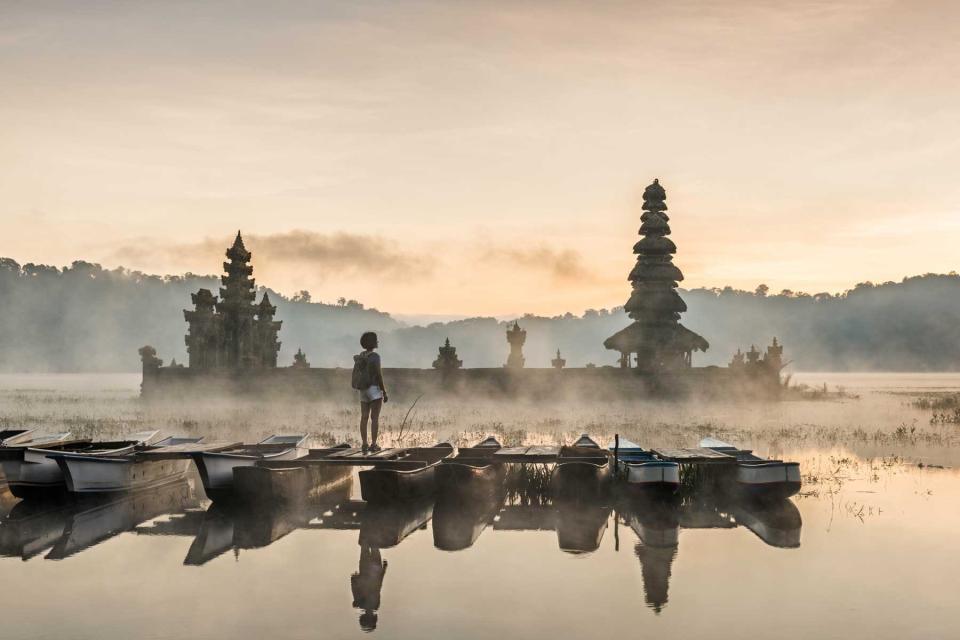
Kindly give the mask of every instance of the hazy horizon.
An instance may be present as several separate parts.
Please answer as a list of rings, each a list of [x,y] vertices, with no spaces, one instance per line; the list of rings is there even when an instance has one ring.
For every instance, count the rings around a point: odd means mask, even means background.
[[[908,274],[955,271],[960,187],[954,176],[960,150],[956,84],[958,4],[941,2],[646,2],[384,2],[165,3],[161,2],[0,2],[0,172],[2,253],[23,261],[64,265],[77,258],[156,273],[219,273],[223,249],[239,227],[249,242],[258,279],[290,295],[303,288],[324,301],[347,295],[392,313],[503,316],[520,311],[549,315],[626,301],[639,219],[639,194],[654,177],[665,185],[685,288],[723,286],[839,292],[858,282],[898,280]]]

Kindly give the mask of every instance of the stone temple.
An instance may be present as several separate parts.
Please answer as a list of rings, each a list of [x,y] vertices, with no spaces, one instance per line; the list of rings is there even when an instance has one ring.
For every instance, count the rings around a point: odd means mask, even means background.
[[[693,367],[693,353],[708,350],[708,341],[679,322],[687,307],[677,290],[684,275],[672,261],[677,248],[672,240],[664,188],[656,180],[644,190],[639,241],[633,246],[636,262],[629,275],[631,294],[624,307],[632,323],[603,341],[606,348],[619,353],[619,366],[568,367],[558,351],[555,360],[531,363],[522,352],[528,333],[515,322],[507,326],[506,339],[510,349],[505,367],[466,368],[448,339],[440,349],[432,367],[384,369],[392,396],[407,402],[426,394],[493,394],[548,399],[564,394],[581,397],[619,399],[648,394],[777,397],[782,391],[780,372],[784,366],[783,347],[775,339],[764,354],[753,346],[747,353],[738,352],[727,367]],[[189,356],[188,366],[164,365],[153,346],[144,346],[139,351],[143,368],[142,396],[149,397],[207,396],[219,391],[242,395],[265,394],[304,398],[338,398],[346,402],[355,400],[350,383],[351,363],[327,368],[311,367],[302,349],[294,357],[294,366],[277,367],[281,322],[275,319],[276,309],[265,292],[258,303],[250,254],[239,232],[227,252],[218,296],[204,288],[191,295],[194,308],[183,311],[189,328],[185,340]],[[356,326],[357,338],[367,328]]]
[[[276,367],[280,344],[278,334],[282,323],[273,319],[277,308],[272,305],[266,292],[259,303],[255,302],[255,281],[252,277],[253,268],[249,263],[253,254],[246,250],[239,230],[235,242],[225,253],[229,261],[223,263],[225,274],[221,277],[220,300],[207,289],[201,289],[191,296],[195,309],[183,311],[189,327],[185,340],[189,356],[188,366],[192,369],[239,369]]]

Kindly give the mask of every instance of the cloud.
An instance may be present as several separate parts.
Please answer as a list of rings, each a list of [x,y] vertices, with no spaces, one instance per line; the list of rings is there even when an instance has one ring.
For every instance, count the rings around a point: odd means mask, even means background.
[[[320,276],[331,275],[341,276],[348,275],[402,278],[425,276],[432,272],[435,262],[432,258],[405,251],[379,236],[347,233],[343,232],[326,234],[303,230],[295,230],[281,233],[243,235],[245,245],[253,254],[253,262],[257,270],[271,270],[278,266],[297,265],[303,268],[318,271]],[[212,271],[217,271],[218,261],[227,247],[232,243],[232,238],[207,238],[195,243],[158,244],[152,240],[126,244],[112,251],[112,257],[135,265],[156,261],[167,263],[210,264]]]
[[[579,281],[592,281],[596,277],[584,266],[581,255],[577,251],[570,249],[556,249],[545,246],[530,248],[518,248],[497,246],[486,248],[483,253],[483,259],[491,261],[506,261],[529,270],[538,270],[546,273],[555,280],[569,283]]]

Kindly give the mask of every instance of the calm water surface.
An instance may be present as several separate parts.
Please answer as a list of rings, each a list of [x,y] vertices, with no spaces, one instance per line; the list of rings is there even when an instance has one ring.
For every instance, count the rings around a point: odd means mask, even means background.
[[[352,481],[314,507],[293,512],[211,506],[196,478],[124,499],[67,504],[19,502],[0,489],[0,573],[5,587],[0,638],[349,638],[371,633],[387,638],[594,638],[600,635],[742,638],[745,633],[775,638],[960,638],[960,544],[960,472],[955,468],[956,448],[919,441],[895,445],[865,441],[831,446],[783,445],[775,454],[802,462],[805,489],[792,500],[764,507],[697,492],[673,504],[612,499],[583,505],[552,502],[542,468],[515,475],[504,492],[482,501],[429,500],[390,509],[369,507],[359,500],[359,484]],[[852,389],[960,388],[960,378],[887,381],[862,375],[857,385],[820,379]],[[27,390],[23,379],[0,386]],[[63,382],[34,379],[40,389]]]

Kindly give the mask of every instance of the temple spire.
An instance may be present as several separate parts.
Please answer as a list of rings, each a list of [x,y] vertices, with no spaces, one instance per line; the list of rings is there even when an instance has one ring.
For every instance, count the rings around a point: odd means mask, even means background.
[[[633,247],[637,260],[627,279],[632,283],[632,293],[623,307],[634,323],[605,341],[603,346],[621,352],[621,366],[630,367],[630,354],[636,354],[636,367],[647,371],[690,366],[692,351],[708,349],[709,344],[700,336],[679,324],[680,314],[688,309],[676,290],[684,274],[672,263],[677,247],[669,237],[671,232],[667,210],[665,190],[656,178],[643,192],[643,210],[639,232],[641,238]]]

